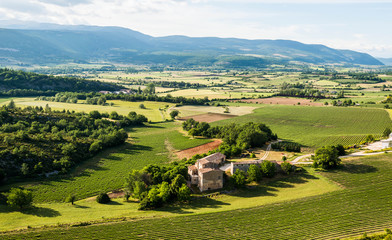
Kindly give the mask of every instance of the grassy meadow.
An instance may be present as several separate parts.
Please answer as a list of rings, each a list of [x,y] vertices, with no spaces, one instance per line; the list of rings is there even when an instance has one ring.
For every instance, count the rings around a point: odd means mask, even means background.
[[[338,191],[333,191],[319,195],[263,205],[256,207],[243,208],[235,210],[217,212],[185,216],[153,218],[75,228],[64,228],[15,233],[3,235],[2,239],[67,239],[71,238],[88,239],[105,239],[109,238],[126,239],[205,239],[208,232],[208,238],[217,239],[332,239],[359,236],[365,232],[369,233],[381,231],[385,228],[390,228],[392,224],[392,201],[390,197],[390,186],[392,182],[392,156],[388,154],[376,156],[346,160],[340,169],[321,173],[325,177],[336,183],[342,188]],[[293,186],[289,183],[282,181],[277,183],[283,189],[289,189]],[[317,175],[312,175],[307,178],[322,178]],[[246,203],[250,196],[243,196]],[[220,199],[214,199],[210,201],[220,201]],[[272,190],[271,194],[277,193]]]
[[[39,227],[45,225],[67,224],[80,222],[93,221],[104,221],[105,219],[125,217],[135,219],[146,218],[169,217],[227,211],[232,210],[260,206],[272,203],[282,202],[300,198],[318,195],[334,191],[340,190],[340,187],[332,183],[309,168],[309,172],[300,175],[289,177],[285,177],[266,182],[261,185],[249,190],[240,190],[230,194],[223,194],[213,198],[200,198],[195,200],[189,205],[183,205],[169,206],[152,211],[143,211],[137,210],[139,204],[133,201],[125,202],[121,198],[115,199],[112,203],[105,205],[96,203],[93,199],[78,200],[74,206],[64,203],[46,203],[36,204],[35,208],[21,212],[15,211],[11,211],[4,207],[0,206],[0,231],[20,228],[33,227]]]
[[[56,102],[35,100],[34,98],[15,98],[14,101],[16,105],[21,107],[32,106],[40,106],[45,107],[47,103],[52,109],[57,110],[73,110],[79,112],[89,112],[95,110],[102,112],[109,112],[115,111],[122,115],[128,115],[129,112],[134,111],[139,114],[143,114],[150,120],[154,122],[158,122],[165,121],[165,119],[171,119],[166,109],[166,106],[171,107],[175,105],[171,103],[157,102],[146,101],[142,102],[130,102],[118,100],[111,100],[106,103],[113,103],[113,106],[90,105],[88,104],[79,104]],[[146,108],[144,109],[139,108],[139,104],[144,104]]]

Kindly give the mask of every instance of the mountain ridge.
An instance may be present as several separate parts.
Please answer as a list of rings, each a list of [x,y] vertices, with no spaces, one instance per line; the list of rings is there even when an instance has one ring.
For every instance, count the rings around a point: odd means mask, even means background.
[[[280,39],[275,40],[263,39],[252,40],[236,38],[202,37],[191,37],[180,35],[176,35],[160,37],[153,37],[131,29],[120,27],[108,27],[81,25],[73,25],[39,24],[34,27],[9,25],[14,28],[4,28],[4,23],[0,22],[0,59],[0,64],[8,63],[44,64],[78,61],[92,62],[103,61],[117,63],[148,64],[158,64],[183,66],[194,66],[199,62],[203,65],[215,65],[237,56],[240,60],[245,58],[250,67],[258,67],[268,64],[278,63],[285,64],[296,62],[315,64],[348,64],[371,65],[384,65],[380,61],[368,54],[347,50],[334,49],[320,44],[306,44],[296,41]]]

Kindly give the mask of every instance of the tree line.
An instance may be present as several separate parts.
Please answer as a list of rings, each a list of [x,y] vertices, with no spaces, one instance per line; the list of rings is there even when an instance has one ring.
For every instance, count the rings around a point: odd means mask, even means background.
[[[6,96],[33,96],[33,94],[40,95],[47,95],[46,92],[51,93],[69,91],[77,91],[81,92],[106,90],[109,91],[114,91],[120,89],[121,87],[114,84],[95,81],[88,81],[82,78],[70,77],[60,77],[49,75],[40,74],[18,70],[14,70],[6,68],[0,68],[0,89],[2,89],[1,95]]]

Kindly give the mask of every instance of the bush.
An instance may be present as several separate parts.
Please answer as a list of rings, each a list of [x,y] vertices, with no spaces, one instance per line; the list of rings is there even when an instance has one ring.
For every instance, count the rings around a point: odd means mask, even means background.
[[[187,185],[185,184],[184,183],[178,191],[178,195],[177,193],[178,200],[184,202],[190,200],[191,192]]]
[[[251,165],[248,170],[247,172],[248,176],[248,179],[250,182],[255,181],[257,182],[261,180],[262,179],[262,175],[261,170],[259,165]]]
[[[174,110],[170,112],[170,115],[172,119],[174,119],[179,115],[179,111],[178,110]]]
[[[17,207],[21,209],[25,207],[27,207],[31,205],[33,200],[33,196],[31,191],[19,189],[20,188],[12,188],[8,196],[7,204],[11,206],[12,207]]]
[[[96,200],[98,203],[105,204],[110,202],[111,201],[110,198],[107,193],[101,193],[97,196]]]
[[[144,104],[140,104],[139,107],[141,109],[146,109],[145,105]]]
[[[232,176],[232,178],[234,182],[235,186],[240,187],[244,185],[245,185],[246,181],[246,176],[245,172],[239,169],[237,169],[235,173]]]
[[[314,168],[320,167],[324,169],[330,169],[335,167],[339,165],[341,161],[338,156],[338,150],[335,148],[331,146],[326,146],[328,147],[324,147],[317,149],[313,158],[314,159],[313,166]]]
[[[283,162],[281,165],[282,171],[286,174],[290,174],[293,170],[294,166],[287,162]]]
[[[76,202],[76,197],[73,195],[69,195],[65,200],[65,202],[70,203],[73,205],[74,205],[75,200]]]
[[[270,178],[275,176],[276,172],[276,168],[275,164],[269,161],[263,161],[261,164],[261,170],[263,174],[265,177],[269,177]]]

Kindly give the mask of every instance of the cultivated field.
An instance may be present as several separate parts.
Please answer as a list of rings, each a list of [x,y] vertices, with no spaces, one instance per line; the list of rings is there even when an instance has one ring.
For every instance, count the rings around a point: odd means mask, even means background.
[[[298,106],[270,105],[260,105],[261,107],[254,110],[255,113],[212,123],[212,125],[220,125],[234,122],[237,123],[243,123],[251,121],[264,123],[269,126],[273,132],[277,133],[279,138],[291,140],[310,147],[318,147],[330,144],[338,144],[349,145],[358,143],[369,134],[380,136],[386,127],[391,127],[391,121],[387,112],[381,109],[359,108],[318,107]]]
[[[8,230],[17,228],[36,227],[46,225],[56,225],[59,223],[78,223],[88,221],[105,221],[110,218],[131,219],[136,219],[140,220],[146,218],[152,219],[163,217],[179,217],[177,216],[211,213],[262,206],[268,204],[288,201],[295,199],[323,194],[334,191],[340,190],[340,187],[330,182],[325,178],[317,174],[311,168],[308,172],[295,176],[279,178],[268,181],[267,180],[259,186],[244,190],[240,190],[227,194],[223,194],[213,198],[200,198],[196,199],[189,205],[181,205],[169,206],[152,211],[137,211],[138,203],[133,201],[125,202],[121,199],[116,199],[112,203],[103,205],[95,202],[94,199],[88,199],[76,202],[75,206],[65,203],[48,203],[36,204],[36,208],[22,212],[12,212],[0,205],[0,230]],[[133,235],[127,237],[127,239],[132,239]],[[83,238],[91,238],[92,236],[86,236]],[[171,238],[167,236],[163,238]]]
[[[223,113],[226,109],[226,107],[204,106],[193,106],[187,105],[185,106],[171,108],[180,111],[180,115],[181,117],[185,117],[202,114],[211,113],[215,113],[227,115],[239,115],[239,116],[252,113],[255,108],[256,110],[256,107],[250,106],[230,106],[228,107],[229,113]]]
[[[206,153],[211,150],[217,149],[220,145],[222,142],[222,140],[218,139],[215,140],[211,142],[195,147],[176,152],[177,157],[180,159],[186,158],[190,158],[195,155],[198,154],[202,154]]]
[[[273,97],[271,98],[251,99],[245,99],[240,101],[243,102],[251,103],[266,104],[272,104],[289,105],[293,105],[312,106],[321,106],[325,105],[321,102],[316,102],[312,100],[300,98],[293,98],[277,97]]]
[[[15,234],[3,235],[3,239],[19,239],[23,238],[36,239],[50,239],[89,238],[99,239],[116,238],[149,239],[205,239],[208,233],[208,238],[217,239],[274,239],[278,238],[283,239],[331,239],[358,236],[365,232],[369,233],[381,231],[392,226],[392,201],[390,197],[390,186],[392,182],[392,157],[388,154],[383,155],[345,161],[341,169],[322,174],[341,186],[341,190],[314,196],[260,206],[234,210],[187,216],[149,219],[76,228],[60,229]],[[308,175],[308,178],[296,179],[297,183],[311,181],[322,178],[315,175]],[[292,182],[288,181],[282,181],[275,184],[283,189],[291,189]],[[210,200],[211,206],[226,205],[217,198]],[[242,196],[246,199],[251,199],[252,192],[250,189],[249,196]],[[276,193],[266,190],[265,196]]]

